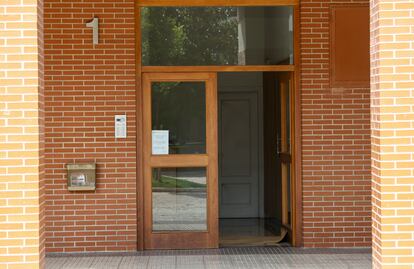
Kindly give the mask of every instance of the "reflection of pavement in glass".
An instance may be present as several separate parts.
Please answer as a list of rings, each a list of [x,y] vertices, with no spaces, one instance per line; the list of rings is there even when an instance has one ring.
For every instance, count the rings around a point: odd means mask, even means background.
[[[201,184],[205,185],[206,183],[206,177],[204,176],[200,176],[202,177],[174,177],[174,178],[182,180],[189,181],[194,183]]]
[[[185,191],[181,192],[153,192],[153,231],[203,231],[207,230],[206,217],[207,219],[206,208],[206,192],[188,192]]]
[[[186,176],[182,176],[168,175],[167,173],[163,173],[162,175],[172,179],[179,180],[188,181],[194,183],[205,185],[206,185],[206,180],[207,182],[206,176],[191,176],[193,177]]]

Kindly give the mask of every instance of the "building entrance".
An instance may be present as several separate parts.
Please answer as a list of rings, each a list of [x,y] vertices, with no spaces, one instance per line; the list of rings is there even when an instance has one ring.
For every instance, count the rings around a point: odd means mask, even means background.
[[[173,249],[216,248],[220,246],[276,244],[284,240],[288,242],[293,238],[293,170],[294,116],[293,103],[295,62],[293,41],[295,6],[279,5],[248,6],[235,2],[233,6],[224,3],[216,6],[200,5],[190,6],[177,5],[159,6],[151,2],[138,4],[140,64],[142,99],[138,100],[142,107],[142,140],[137,142],[142,145],[142,188],[143,204],[141,208],[143,219],[142,249]]]

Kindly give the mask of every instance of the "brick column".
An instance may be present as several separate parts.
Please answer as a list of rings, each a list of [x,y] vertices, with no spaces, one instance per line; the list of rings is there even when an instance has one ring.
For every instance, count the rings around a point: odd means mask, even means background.
[[[11,269],[24,268],[44,268],[43,203],[43,77],[43,8],[41,0],[8,0],[0,2],[0,169],[0,268]]]
[[[373,226],[373,242],[374,268],[414,268],[414,263],[414,100],[414,37],[413,33],[414,17],[414,1],[376,0],[371,0],[371,84],[372,152]]]

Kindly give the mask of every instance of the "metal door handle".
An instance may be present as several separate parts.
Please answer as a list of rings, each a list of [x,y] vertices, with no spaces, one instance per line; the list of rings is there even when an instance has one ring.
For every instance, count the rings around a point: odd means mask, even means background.
[[[281,152],[281,139],[278,133],[277,135],[277,143],[276,148],[277,146],[276,151],[277,149],[277,155],[279,156]]]

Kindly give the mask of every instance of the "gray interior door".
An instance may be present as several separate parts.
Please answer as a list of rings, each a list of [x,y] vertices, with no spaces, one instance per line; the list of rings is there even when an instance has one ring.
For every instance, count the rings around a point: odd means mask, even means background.
[[[236,92],[232,93],[219,93],[219,184],[220,218],[255,218],[259,217],[259,164],[258,116],[257,93],[245,93]]]

